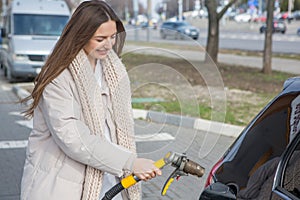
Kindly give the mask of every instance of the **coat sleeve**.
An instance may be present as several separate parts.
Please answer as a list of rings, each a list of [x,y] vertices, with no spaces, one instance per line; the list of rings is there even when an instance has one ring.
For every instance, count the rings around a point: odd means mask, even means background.
[[[89,129],[85,123],[80,120],[81,107],[74,98],[71,87],[66,87],[68,84],[66,80],[57,79],[48,84],[44,90],[39,105],[42,111],[48,127],[52,136],[57,144],[68,156],[77,161],[82,163],[112,174],[119,177],[123,175],[123,170],[131,170],[133,162],[136,158],[136,154],[122,147],[100,138],[99,136],[91,134]]]

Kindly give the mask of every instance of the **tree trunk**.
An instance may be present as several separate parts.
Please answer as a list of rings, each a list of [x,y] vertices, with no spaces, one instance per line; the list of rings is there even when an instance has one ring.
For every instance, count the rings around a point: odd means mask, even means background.
[[[206,0],[205,3],[206,6],[208,11],[208,33],[206,49],[205,62],[209,62],[214,61],[212,62],[216,63],[218,62],[219,42],[219,21],[230,6],[238,0],[232,0],[225,6],[223,8],[218,14],[217,11],[217,1],[213,0]]]
[[[209,62],[213,61],[213,62],[217,63],[218,60],[217,59],[219,47],[219,21],[217,17],[217,14],[216,10],[217,6],[216,1],[212,0],[213,1],[208,0],[207,2],[206,0],[206,6],[208,10],[208,35],[207,40],[206,51],[205,62]]]
[[[265,33],[264,51],[263,56],[263,67],[262,72],[266,74],[271,74],[272,72],[272,42],[273,24],[273,20],[274,4],[274,0],[268,0],[267,3],[267,29]]]

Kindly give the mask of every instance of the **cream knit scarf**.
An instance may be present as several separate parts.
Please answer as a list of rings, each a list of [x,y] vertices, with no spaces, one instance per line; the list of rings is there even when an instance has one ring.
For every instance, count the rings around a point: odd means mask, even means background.
[[[112,142],[116,143],[136,153],[136,148],[134,140],[134,125],[131,106],[131,95],[129,79],[125,68],[118,57],[112,49],[107,57],[101,61],[103,68],[104,77],[105,77],[110,91],[113,111],[112,117],[116,127],[116,135],[112,134]],[[104,121],[103,110],[103,106],[101,96],[101,90],[94,77],[94,73],[86,55],[82,49],[73,61],[69,67],[75,82],[80,98],[83,109],[84,119],[92,134],[95,134],[104,139],[104,127],[102,127]],[[82,199],[87,200],[99,200],[99,197],[102,185],[103,172],[87,165]],[[138,184],[128,189],[129,198],[133,200],[140,199],[140,187]],[[125,172],[125,175],[129,175],[130,172]]]

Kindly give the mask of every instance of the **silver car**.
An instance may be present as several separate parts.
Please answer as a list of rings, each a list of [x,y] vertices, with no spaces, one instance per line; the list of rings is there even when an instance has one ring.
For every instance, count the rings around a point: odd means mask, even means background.
[[[189,24],[188,22],[184,21],[167,21],[163,23],[160,28],[160,34],[161,38],[165,39],[165,38],[170,36],[176,39],[183,39],[187,37],[189,37],[195,40],[197,40],[199,36],[199,30],[195,27]]]

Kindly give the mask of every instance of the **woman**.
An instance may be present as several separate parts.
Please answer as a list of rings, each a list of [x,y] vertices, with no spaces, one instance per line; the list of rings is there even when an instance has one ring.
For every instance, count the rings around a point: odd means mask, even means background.
[[[56,45],[37,78],[31,97],[34,101],[26,112],[27,116],[33,116],[33,129],[30,135],[28,145],[21,187],[21,199],[62,199],[66,200],[87,199],[97,200],[102,197],[109,188],[118,182],[120,177],[133,173],[142,180],[148,180],[162,173],[150,159],[136,158],[134,136],[134,130],[131,106],[131,97],[129,80],[125,68],[118,57],[124,44],[125,33],[124,28],[120,20],[110,7],[103,1],[98,0],[86,1],[79,5],[69,21]],[[139,186],[135,185],[117,197],[119,199],[140,199]],[[31,99],[29,97],[23,101]]]

